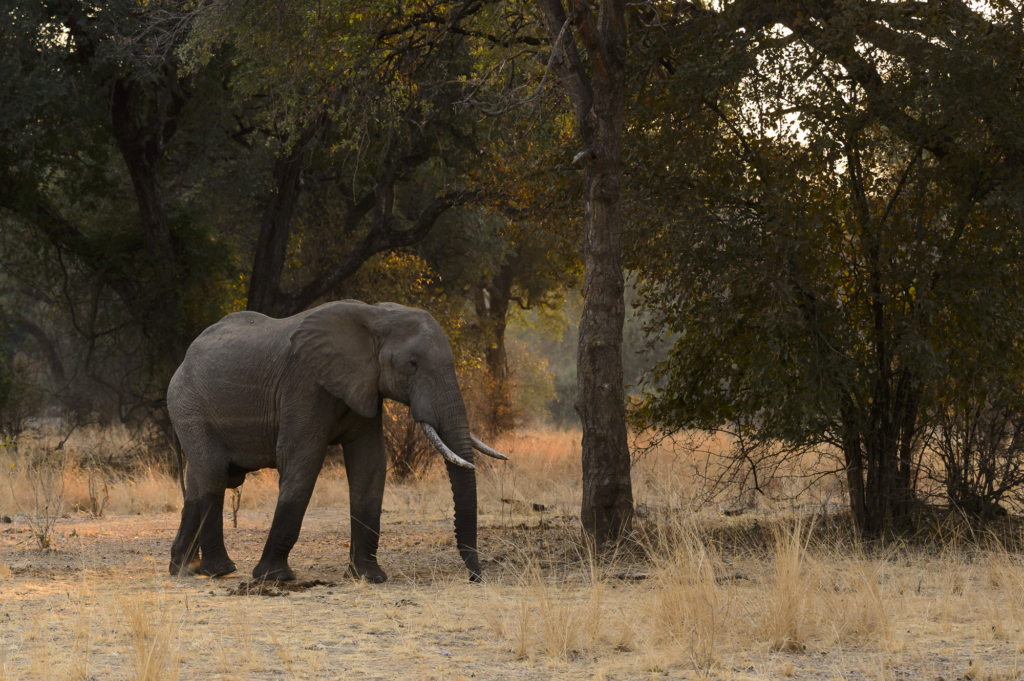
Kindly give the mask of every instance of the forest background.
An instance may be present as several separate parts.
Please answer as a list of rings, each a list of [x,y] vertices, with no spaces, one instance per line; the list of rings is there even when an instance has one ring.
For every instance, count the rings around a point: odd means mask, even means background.
[[[66,430],[114,420],[167,433],[164,388],[194,336],[225,314],[243,308],[283,317],[332,299],[392,300],[430,310],[452,341],[475,424],[494,434],[532,418],[568,423],[583,413],[584,507],[608,510],[590,532],[612,539],[629,532],[633,509],[625,425],[657,437],[725,434],[730,444],[714,467],[696,471],[733,495],[770,495],[796,459],[809,483],[830,475],[843,487],[855,530],[870,537],[914,527],[929,508],[953,508],[987,520],[1020,510],[1024,488],[1024,309],[1022,273],[1024,10],[1015,2],[616,2],[302,2],[15,2],[0,19],[0,326],[0,423],[10,444],[33,415],[59,415]],[[403,410],[388,408],[392,473],[409,476],[426,459]],[[588,489],[605,472],[614,486]],[[636,314],[621,334],[626,303]]]

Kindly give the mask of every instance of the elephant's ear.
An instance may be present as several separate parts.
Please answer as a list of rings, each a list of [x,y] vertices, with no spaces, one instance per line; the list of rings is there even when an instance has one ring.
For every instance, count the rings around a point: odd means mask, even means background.
[[[301,365],[311,378],[362,416],[371,418],[377,415],[379,399],[378,392],[379,366],[375,351],[374,334],[370,327],[374,317],[374,308],[361,302],[339,301],[325,304],[311,311],[299,324],[290,337],[290,344]]]

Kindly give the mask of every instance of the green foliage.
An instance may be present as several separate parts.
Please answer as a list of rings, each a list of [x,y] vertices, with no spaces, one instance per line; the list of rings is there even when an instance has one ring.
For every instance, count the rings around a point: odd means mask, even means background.
[[[555,390],[553,374],[549,368],[547,359],[530,354],[525,348],[519,348],[514,341],[510,345],[509,352],[510,398],[515,407],[531,420],[536,419],[547,421],[552,417],[547,407],[558,398]]]
[[[1014,74],[1024,43],[1020,16],[991,4],[980,14],[945,15],[929,7],[911,18],[894,15],[884,3],[847,2],[819,10],[812,23],[794,8],[759,26],[750,7],[738,2],[719,11],[717,28],[666,57],[674,68],[666,85],[652,84],[638,96],[656,110],[636,109],[633,142],[642,164],[636,207],[640,222],[630,260],[641,273],[643,301],[654,314],[649,328],[670,330],[674,343],[669,358],[650,375],[647,400],[635,415],[639,425],[733,431],[766,443],[779,440],[802,446],[832,445],[850,480],[851,506],[862,530],[871,533],[908,521],[921,449],[916,445],[933,425],[951,388],[979,376],[1017,390],[1007,379],[1024,367],[1024,252],[1022,174],[1017,150],[1024,149],[1024,111]],[[721,60],[707,59],[710,49],[721,50]],[[659,194],[673,201],[644,201]]]
[[[431,22],[408,21],[407,12],[416,12],[414,7],[397,8],[377,3],[315,3],[302,0],[278,0],[256,6],[243,3],[207,2],[192,15],[190,36],[182,51],[186,68],[198,72],[225,49],[230,52],[233,68],[231,87],[241,101],[262,100],[264,105],[249,108],[247,119],[254,132],[263,131],[284,142],[282,152],[289,152],[304,131],[328,121],[326,137],[317,141],[320,161],[333,167],[349,198],[363,196],[382,172],[409,173],[425,160],[440,158],[456,166],[471,149],[458,138],[472,132],[460,128],[469,121],[452,108],[461,93],[461,83],[472,66],[466,45]],[[455,3],[431,8],[440,17],[455,10]],[[408,154],[422,155],[415,165],[403,169]]]
[[[0,206],[3,223],[0,252],[14,309],[36,320],[45,317],[53,346],[74,347],[74,358],[67,357],[68,379],[57,398],[69,411],[91,413],[97,404],[90,393],[101,389],[125,419],[137,408],[160,409],[163,390],[191,338],[231,307],[232,286],[238,279],[230,241],[214,232],[215,224],[204,210],[210,197],[204,185],[220,159],[235,160],[227,148],[235,118],[229,115],[230,99],[223,87],[224,60],[213,60],[209,68],[186,79],[177,77],[173,34],[151,30],[158,10],[169,26],[181,13],[116,0],[89,6],[72,3],[14,3],[0,28],[5,76],[0,111]]]
[[[184,320],[188,333],[198,334],[203,329],[227,314],[236,310],[234,286],[241,274],[228,241],[204,224],[197,215],[184,214],[172,222],[172,234],[181,253],[182,283],[183,289],[181,295],[185,313]]]

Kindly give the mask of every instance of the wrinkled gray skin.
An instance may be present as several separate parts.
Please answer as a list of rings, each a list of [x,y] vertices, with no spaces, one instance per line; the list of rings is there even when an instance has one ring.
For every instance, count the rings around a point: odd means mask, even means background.
[[[453,452],[470,463],[474,460],[466,412],[457,382],[450,345],[437,322],[424,311],[389,303],[371,306],[354,300],[327,304],[285,319],[274,319],[255,312],[235,312],[207,329],[193,343],[168,388],[168,406],[173,426],[188,463],[181,525],[172,547],[170,571],[218,576],[236,570],[224,547],[222,513],[225,490],[241,485],[247,472],[277,467],[280,477],[279,498],[263,555],[252,574],[255,578],[294,580],[287,558],[296,540],[329,444],[342,444],[350,492],[351,533],[349,574],[379,583],[388,578],[376,561],[386,466],[381,417],[383,397],[409,405],[413,419],[433,427]],[[481,579],[477,547],[477,499],[475,471],[445,461],[454,496],[456,544],[473,582]]]

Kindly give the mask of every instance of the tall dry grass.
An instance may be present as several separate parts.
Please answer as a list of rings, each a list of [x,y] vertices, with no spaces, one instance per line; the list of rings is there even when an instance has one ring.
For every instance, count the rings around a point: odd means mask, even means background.
[[[714,446],[725,452],[727,441],[707,443],[703,455],[664,444],[642,456],[633,470],[638,509],[637,536],[612,558],[593,556],[577,535],[581,485],[579,432],[536,429],[505,436],[493,444],[513,459],[507,464],[478,458],[479,502],[491,552],[501,540],[510,559],[488,570],[484,588],[466,589],[464,574],[438,570],[433,578],[395,579],[385,587],[349,584],[343,607],[372,600],[374,631],[387,623],[390,636],[409,635],[400,651],[416,651],[416,637],[430,631],[475,638],[481,650],[558,671],[578,663],[631,671],[624,676],[666,672],[674,676],[730,677],[739,668],[765,669],[761,677],[786,676],[819,652],[876,651],[887,653],[927,641],[972,640],[1024,650],[1024,567],[1019,556],[997,545],[980,552],[981,537],[949,531],[944,551],[913,553],[911,549],[866,547],[823,531],[819,501],[836,497],[834,489],[817,489],[791,503],[760,501],[746,505],[743,516],[722,515],[734,499],[708,505],[706,484],[692,472]],[[288,678],[312,674],[326,655],[258,625],[270,606],[253,597],[217,604],[225,624],[197,639],[184,639],[182,606],[157,582],[102,601],[89,595],[84,579],[78,595],[69,590],[74,611],[60,622],[40,608],[12,635],[0,619],[0,678],[88,678],[98,675],[91,651],[105,637],[123,652],[117,674],[134,678],[189,678],[181,644],[202,646],[217,674],[245,677],[263,668],[281,667]],[[97,456],[82,457],[83,447],[127,449],[115,436],[85,433],[57,453],[50,442],[1,453],[0,514],[36,513],[31,476],[42,466],[61,473],[64,511],[90,513],[103,490],[105,514],[163,512],[180,504],[180,491],[172,472],[140,461],[131,472],[100,469]],[[403,522],[450,517],[451,491],[442,466],[436,464],[416,479],[386,486],[385,509]],[[327,464],[314,493],[312,508],[346,508],[349,493],[343,467],[336,458]],[[277,499],[277,471],[250,474],[242,489],[241,508],[271,510]],[[972,673],[998,679],[1002,667],[976,659]],[[863,673],[884,678],[893,674],[882,660]],[[12,638],[19,645],[17,667],[6,661]],[[451,551],[449,530],[438,541],[438,551]],[[418,620],[402,619],[407,607],[420,607]],[[295,604],[293,630],[306,612]],[[0,580],[12,573],[0,560]],[[406,607],[396,591],[418,604]]]
[[[8,515],[39,516],[45,512],[60,515],[77,512],[99,515],[142,514],[175,510],[180,507],[180,490],[172,473],[157,463],[160,458],[124,427],[78,429],[66,438],[57,433],[45,433],[20,438],[17,444],[0,448],[0,514]]]
[[[646,670],[654,672],[682,664],[704,675],[719,667],[722,648],[736,632],[734,584],[726,578],[727,567],[699,528],[689,523],[672,528],[663,528],[657,545],[649,546],[650,559],[641,572],[625,570],[621,561],[597,559],[583,543],[573,548],[578,558],[573,562],[557,564],[539,560],[536,553],[520,547],[520,560],[509,563],[513,579],[488,586],[488,598],[482,605],[481,615],[495,634],[511,641],[517,659],[541,659],[561,663],[573,660],[625,653],[637,655]],[[621,600],[618,589],[640,585],[628,601]]]
[[[776,530],[776,547],[774,563],[765,576],[771,587],[766,593],[766,598],[758,604],[758,625],[763,637],[768,641],[772,650],[802,650],[817,631],[815,619],[814,586],[806,564],[808,560],[805,541],[800,525],[796,524],[790,531]]]
[[[62,490],[50,509],[60,506],[60,513],[111,515],[162,513],[178,510],[182,500],[175,467],[166,467],[167,453],[152,450],[155,445],[122,426],[80,428],[65,439],[61,433],[45,433],[22,437],[17,447],[0,448],[0,515],[39,515],[47,500],[39,501],[41,470],[54,477],[48,487]],[[541,504],[550,515],[578,515],[582,493],[580,432],[538,427],[502,436],[492,444],[509,456],[510,462],[497,462],[477,456],[480,511],[497,514],[513,524],[531,516],[534,504]],[[643,450],[632,471],[638,516],[654,511],[673,517],[732,506],[771,511],[796,505],[814,506],[827,496],[822,490],[835,481],[823,480],[811,486],[776,489],[785,503],[740,491],[733,494],[710,488],[708,483],[725,469],[715,463],[730,448],[730,441],[723,435],[698,442],[663,442],[655,446],[641,436],[634,443]],[[419,476],[397,484],[390,481],[386,493],[388,506],[424,516],[451,508],[450,488],[439,455]],[[340,508],[348,504],[348,489],[339,451],[331,451],[313,494],[310,508]],[[274,469],[248,474],[241,491],[241,510],[271,510],[276,503],[278,475]],[[799,465],[794,463],[793,480],[800,477]]]
[[[727,569],[714,547],[691,521],[676,526],[671,533],[663,532],[652,561],[651,593],[646,604],[651,616],[656,643],[668,645],[682,653],[697,670],[708,671],[720,660],[720,646],[734,614],[734,595],[730,581],[719,581],[728,578]]]
[[[0,515],[20,516],[42,522],[44,515],[52,520],[72,512],[96,516],[161,513],[178,511],[182,501],[176,468],[169,469],[161,456],[124,427],[111,426],[106,428],[83,428],[77,430],[57,449],[64,437],[58,433],[46,433],[22,438],[16,446],[0,447]],[[338,457],[327,462],[319,480],[310,504],[310,508],[332,508],[348,505],[348,491],[343,468]],[[242,489],[241,510],[273,509],[277,501],[278,477],[276,470],[264,470],[248,475]]]
[[[885,591],[883,573],[888,557],[868,558],[855,546],[826,546],[809,550],[810,538],[815,526],[798,521],[788,528],[776,527],[774,557],[762,574],[763,581],[769,585],[764,598],[756,603],[757,631],[774,651],[803,651],[810,645],[821,647],[862,644],[886,639],[890,633],[890,620],[900,605],[901,599]]]

